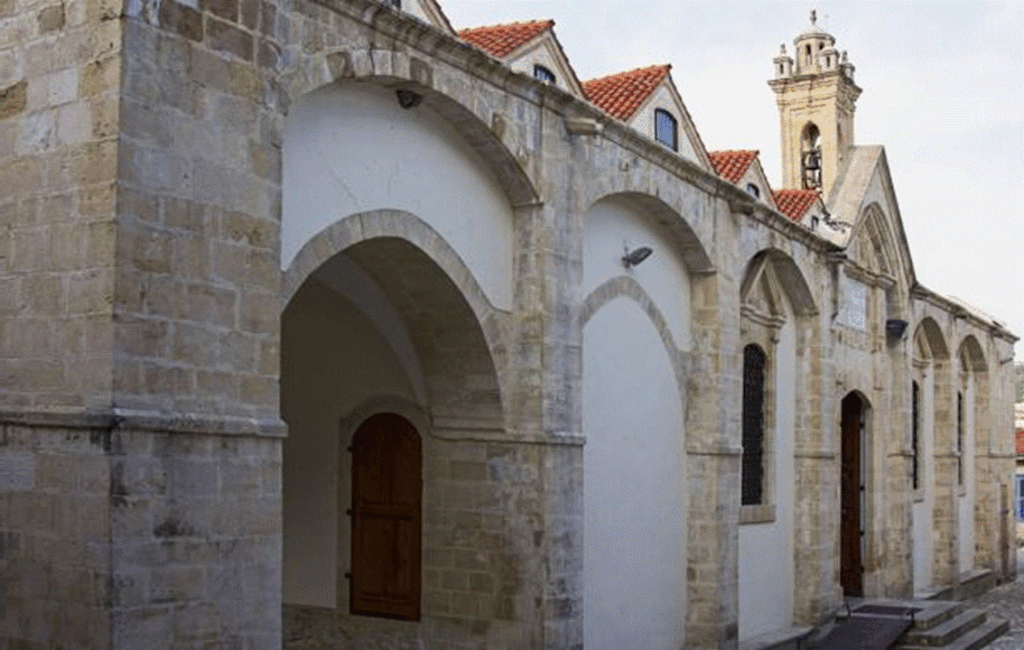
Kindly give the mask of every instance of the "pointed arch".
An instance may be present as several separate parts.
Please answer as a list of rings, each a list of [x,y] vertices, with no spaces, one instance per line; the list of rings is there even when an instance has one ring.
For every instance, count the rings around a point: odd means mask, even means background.
[[[988,367],[983,349],[977,339],[974,335],[968,335],[962,340],[958,350],[958,358],[960,362],[960,367],[962,371],[973,372],[983,372],[987,371]]]
[[[938,323],[931,317],[925,317],[919,322],[914,334],[915,348],[919,353],[921,359],[949,359],[949,349]]]
[[[793,259],[783,251],[776,249],[765,249],[757,253],[748,261],[741,286],[740,298],[742,303],[748,297],[758,281],[764,277],[766,269],[770,269],[769,274],[773,278],[772,285],[785,293],[797,316],[810,316],[818,313],[815,301],[805,275]]]

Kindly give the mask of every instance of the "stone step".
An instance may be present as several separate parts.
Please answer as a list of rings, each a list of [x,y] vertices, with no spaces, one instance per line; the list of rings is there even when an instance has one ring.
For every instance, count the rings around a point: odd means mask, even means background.
[[[899,650],[978,650],[985,647],[992,641],[1006,633],[1009,629],[1009,621],[993,618],[956,639],[947,645],[938,647],[934,646],[920,646],[898,645]]]
[[[914,614],[914,631],[926,631],[942,624],[962,614],[967,607],[964,603],[953,601],[929,601],[925,603],[918,603],[922,608]]]
[[[904,635],[901,641],[903,645],[914,646],[941,647],[962,636],[970,630],[983,624],[986,617],[985,613],[978,610],[969,609],[957,615],[929,628],[914,628]]]

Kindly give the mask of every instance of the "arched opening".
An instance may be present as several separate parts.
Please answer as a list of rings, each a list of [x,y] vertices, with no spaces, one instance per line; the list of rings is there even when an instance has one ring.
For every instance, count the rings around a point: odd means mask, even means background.
[[[866,477],[868,405],[858,392],[850,392],[841,402],[840,522],[840,583],[845,597],[864,597],[864,573],[865,543]]]
[[[958,571],[960,575],[978,568],[993,569],[998,541],[996,531],[991,529],[986,510],[995,508],[994,503],[986,503],[978,488],[989,484],[985,474],[987,468],[980,450],[988,447],[988,394],[987,365],[981,345],[974,336],[968,335],[961,344],[957,358],[959,369],[956,391],[955,435],[954,455],[956,460],[955,480],[959,526],[958,545]]]
[[[615,650],[628,647],[673,650],[685,644],[688,609],[688,509],[684,359],[691,337],[691,270],[704,270],[709,260],[684,219],[655,197],[621,194],[599,200],[584,216],[583,287],[586,297],[581,316],[583,340],[582,422],[586,443],[583,450],[584,474],[584,646],[598,650]],[[654,252],[644,263],[626,268],[621,260],[626,249],[647,246]]]
[[[804,189],[819,189],[822,185],[822,162],[821,135],[817,126],[813,123],[809,122],[804,128],[801,135],[801,156],[802,184]]]
[[[803,413],[815,410],[803,390],[813,329],[808,326],[815,302],[799,268],[787,254],[774,249],[760,251],[748,264],[740,289],[739,303],[743,385],[741,403],[736,405],[741,411],[740,522],[738,537],[739,618],[739,641],[792,626],[801,599],[814,600],[817,596],[796,593],[799,572],[818,573],[794,547],[802,529],[818,525],[797,516],[794,492],[796,484],[812,485],[811,476],[821,472],[812,459],[797,456],[796,448],[814,446],[803,426]]]
[[[484,498],[494,489],[482,464],[458,465],[457,457],[487,454],[476,438],[502,429],[503,407],[492,347],[467,296],[480,304],[480,288],[464,284],[471,276],[462,269],[460,286],[427,253],[399,236],[365,238],[328,258],[300,284],[281,316],[281,409],[289,428],[283,459],[283,559],[284,647],[300,648],[318,638],[341,636],[356,640],[399,633],[387,619],[428,620],[451,613],[450,596],[431,592],[426,577],[444,570],[468,586],[471,572],[481,585],[476,597],[491,609],[520,578],[508,569],[517,566],[505,535],[507,513],[495,509],[493,523],[479,535],[456,537],[459,507],[450,500],[454,474],[461,490],[473,489]],[[473,566],[454,567],[447,560],[454,546],[475,557]],[[432,625],[402,632],[427,642]],[[414,474],[422,466],[422,479]]]
[[[925,595],[935,586],[942,586],[950,580],[948,558],[953,535],[950,496],[938,488],[939,477],[944,471],[950,445],[942,442],[943,424],[948,407],[947,400],[937,399],[945,392],[947,384],[948,352],[940,328],[933,318],[927,317],[920,322],[914,331],[912,340],[910,412],[911,486],[913,497],[912,513],[913,523],[913,586],[915,594]]]

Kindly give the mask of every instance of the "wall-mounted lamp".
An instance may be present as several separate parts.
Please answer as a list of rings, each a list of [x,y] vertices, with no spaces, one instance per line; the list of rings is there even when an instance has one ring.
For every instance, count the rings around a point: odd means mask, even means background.
[[[886,321],[886,331],[889,336],[893,338],[901,338],[908,327],[908,321],[899,319],[890,319]]]
[[[416,107],[421,103],[423,98],[422,95],[411,90],[405,89],[397,89],[396,94],[399,105],[404,109],[410,109]]]
[[[627,269],[638,265],[648,258],[653,252],[650,247],[641,247],[631,251],[627,251],[622,260],[623,264]]]

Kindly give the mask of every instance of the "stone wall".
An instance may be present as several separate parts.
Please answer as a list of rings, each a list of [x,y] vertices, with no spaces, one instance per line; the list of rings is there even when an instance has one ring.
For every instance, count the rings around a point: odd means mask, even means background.
[[[4,423],[0,425],[0,646],[32,648],[53,647],[87,647],[100,649],[111,647],[110,586],[113,574],[110,546],[112,508],[109,495],[111,433],[101,426],[81,427]]]

